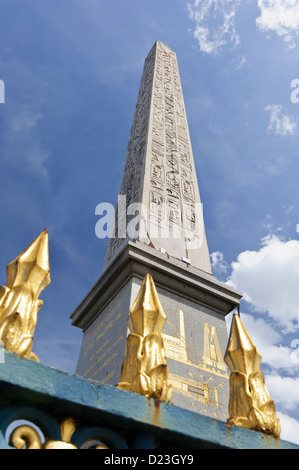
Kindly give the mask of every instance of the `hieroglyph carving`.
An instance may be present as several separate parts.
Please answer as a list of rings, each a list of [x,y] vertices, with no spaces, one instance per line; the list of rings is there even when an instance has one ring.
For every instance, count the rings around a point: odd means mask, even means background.
[[[142,172],[145,162],[146,144],[148,137],[148,130],[151,99],[151,91],[154,73],[155,52],[154,47],[149,54],[145,61],[137,102],[130,135],[125,161],[122,181],[119,192],[120,195],[126,195],[126,207],[134,202],[140,202],[140,196],[142,189]],[[118,210],[116,210],[116,217],[114,230],[115,236],[109,239],[106,257],[108,263],[120,246],[126,238],[118,237],[118,222],[117,218]]]
[[[187,256],[186,244],[196,238],[198,244],[190,248],[201,248],[204,230],[201,214],[202,208],[198,209],[200,202],[193,158],[176,54],[165,45],[157,41],[146,59],[125,161],[124,172],[119,194],[126,195],[126,208],[133,203],[138,203],[143,206],[144,210],[136,206],[139,211],[139,225],[135,238],[156,248],[160,247],[158,239],[173,238],[182,240],[175,243],[174,251],[178,257]],[[119,237],[119,211],[116,209],[115,236],[109,240],[105,264],[109,264],[120,247],[128,237]],[[128,212],[125,216],[128,225]]]

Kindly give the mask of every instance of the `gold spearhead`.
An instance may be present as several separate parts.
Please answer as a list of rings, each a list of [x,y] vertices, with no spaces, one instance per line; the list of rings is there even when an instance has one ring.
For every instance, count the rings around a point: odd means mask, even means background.
[[[118,387],[124,389],[163,401],[167,402],[171,400],[172,392],[172,387],[168,382],[168,367],[166,363],[164,345],[162,335],[162,329],[166,320],[166,316],[160,302],[152,276],[147,274],[145,278],[135,301],[131,309],[128,324],[131,332],[127,339],[125,357],[122,366],[120,380]]]
[[[48,232],[46,228],[32,243],[29,247],[7,266],[7,286],[0,288],[0,338],[3,342],[6,349],[16,353],[22,357],[38,360],[35,354],[31,352],[34,332],[37,320],[37,314],[44,301],[38,299],[39,295],[50,282],[49,254],[48,243]]]
[[[130,331],[144,337],[155,331],[161,333],[166,320],[166,316],[160,302],[152,276],[147,274],[140,289],[136,299],[130,311],[130,316],[128,320],[128,324]]]
[[[229,412],[230,417],[228,423],[259,431],[273,436],[279,438],[281,429],[279,418],[277,417],[274,403],[271,399],[265,384],[264,377],[260,369],[261,356],[251,339],[246,329],[238,315],[233,315],[232,323],[229,338],[227,349],[225,355],[225,361],[230,369],[230,389]]]
[[[48,232],[46,228],[32,243],[29,247],[7,266],[7,287],[10,289],[24,283],[29,283],[38,298],[40,294],[50,283],[49,250],[48,247]]]
[[[259,369],[261,360],[261,355],[253,343],[240,318],[238,315],[233,315],[230,334],[229,337],[229,341],[225,355],[225,360],[231,371],[232,370],[237,370],[248,375],[255,370]]]

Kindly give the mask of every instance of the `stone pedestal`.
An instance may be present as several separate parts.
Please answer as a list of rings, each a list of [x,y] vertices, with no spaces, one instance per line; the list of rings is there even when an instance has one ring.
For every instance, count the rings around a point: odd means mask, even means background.
[[[74,325],[83,329],[84,334],[76,373],[93,380],[116,385],[120,378],[121,366],[124,358],[127,333],[127,322],[130,308],[135,300],[145,275],[149,272],[153,277],[160,300],[167,317],[163,332],[167,363],[169,367],[170,380],[173,386],[173,404],[222,420],[227,420],[229,384],[229,372],[223,358],[227,342],[225,316],[239,305],[241,295],[209,274],[147,246],[140,242],[128,242],[124,249],[104,273],[96,284],[72,315],[72,321]]]

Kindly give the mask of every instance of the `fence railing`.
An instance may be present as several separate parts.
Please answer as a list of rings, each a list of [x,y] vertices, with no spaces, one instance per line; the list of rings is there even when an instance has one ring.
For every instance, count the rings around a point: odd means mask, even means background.
[[[31,360],[19,358],[16,354],[5,351],[4,360],[0,365],[0,448],[96,448],[101,449],[184,449],[221,448],[279,448],[283,449],[299,447],[294,444],[236,426],[231,427],[220,421],[190,411],[105,384],[96,383],[78,376],[63,372],[43,364]]]

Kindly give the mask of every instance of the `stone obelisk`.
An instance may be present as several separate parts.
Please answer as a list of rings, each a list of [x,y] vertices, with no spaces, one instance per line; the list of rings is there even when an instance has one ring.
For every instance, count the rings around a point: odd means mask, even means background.
[[[176,54],[158,40],[146,57],[125,162],[124,171],[116,207],[115,223],[109,240],[102,276],[71,316],[73,324],[83,329],[84,335],[76,372],[84,377],[115,385],[119,381],[122,362],[124,357],[127,333],[127,320],[131,306],[135,300],[146,273],[152,274],[167,320],[162,330],[170,379],[173,387],[173,404],[223,420],[228,417],[229,372],[223,358],[227,343],[225,316],[239,305],[241,295],[212,276],[199,192]]]
[[[202,214],[202,210],[184,102],[176,54],[158,40],[146,58],[126,156],[123,177],[119,193],[119,202],[116,213],[122,218],[116,218],[115,237],[109,240],[104,269],[110,264],[130,236],[155,249],[165,251],[173,258],[189,260],[189,264],[211,274],[210,261]],[[130,228],[130,218],[136,209],[137,217],[131,231],[124,236],[124,226]],[[139,231],[134,235],[134,230],[139,220]],[[128,215],[128,207],[132,213]],[[126,224],[124,222],[127,213]]]

